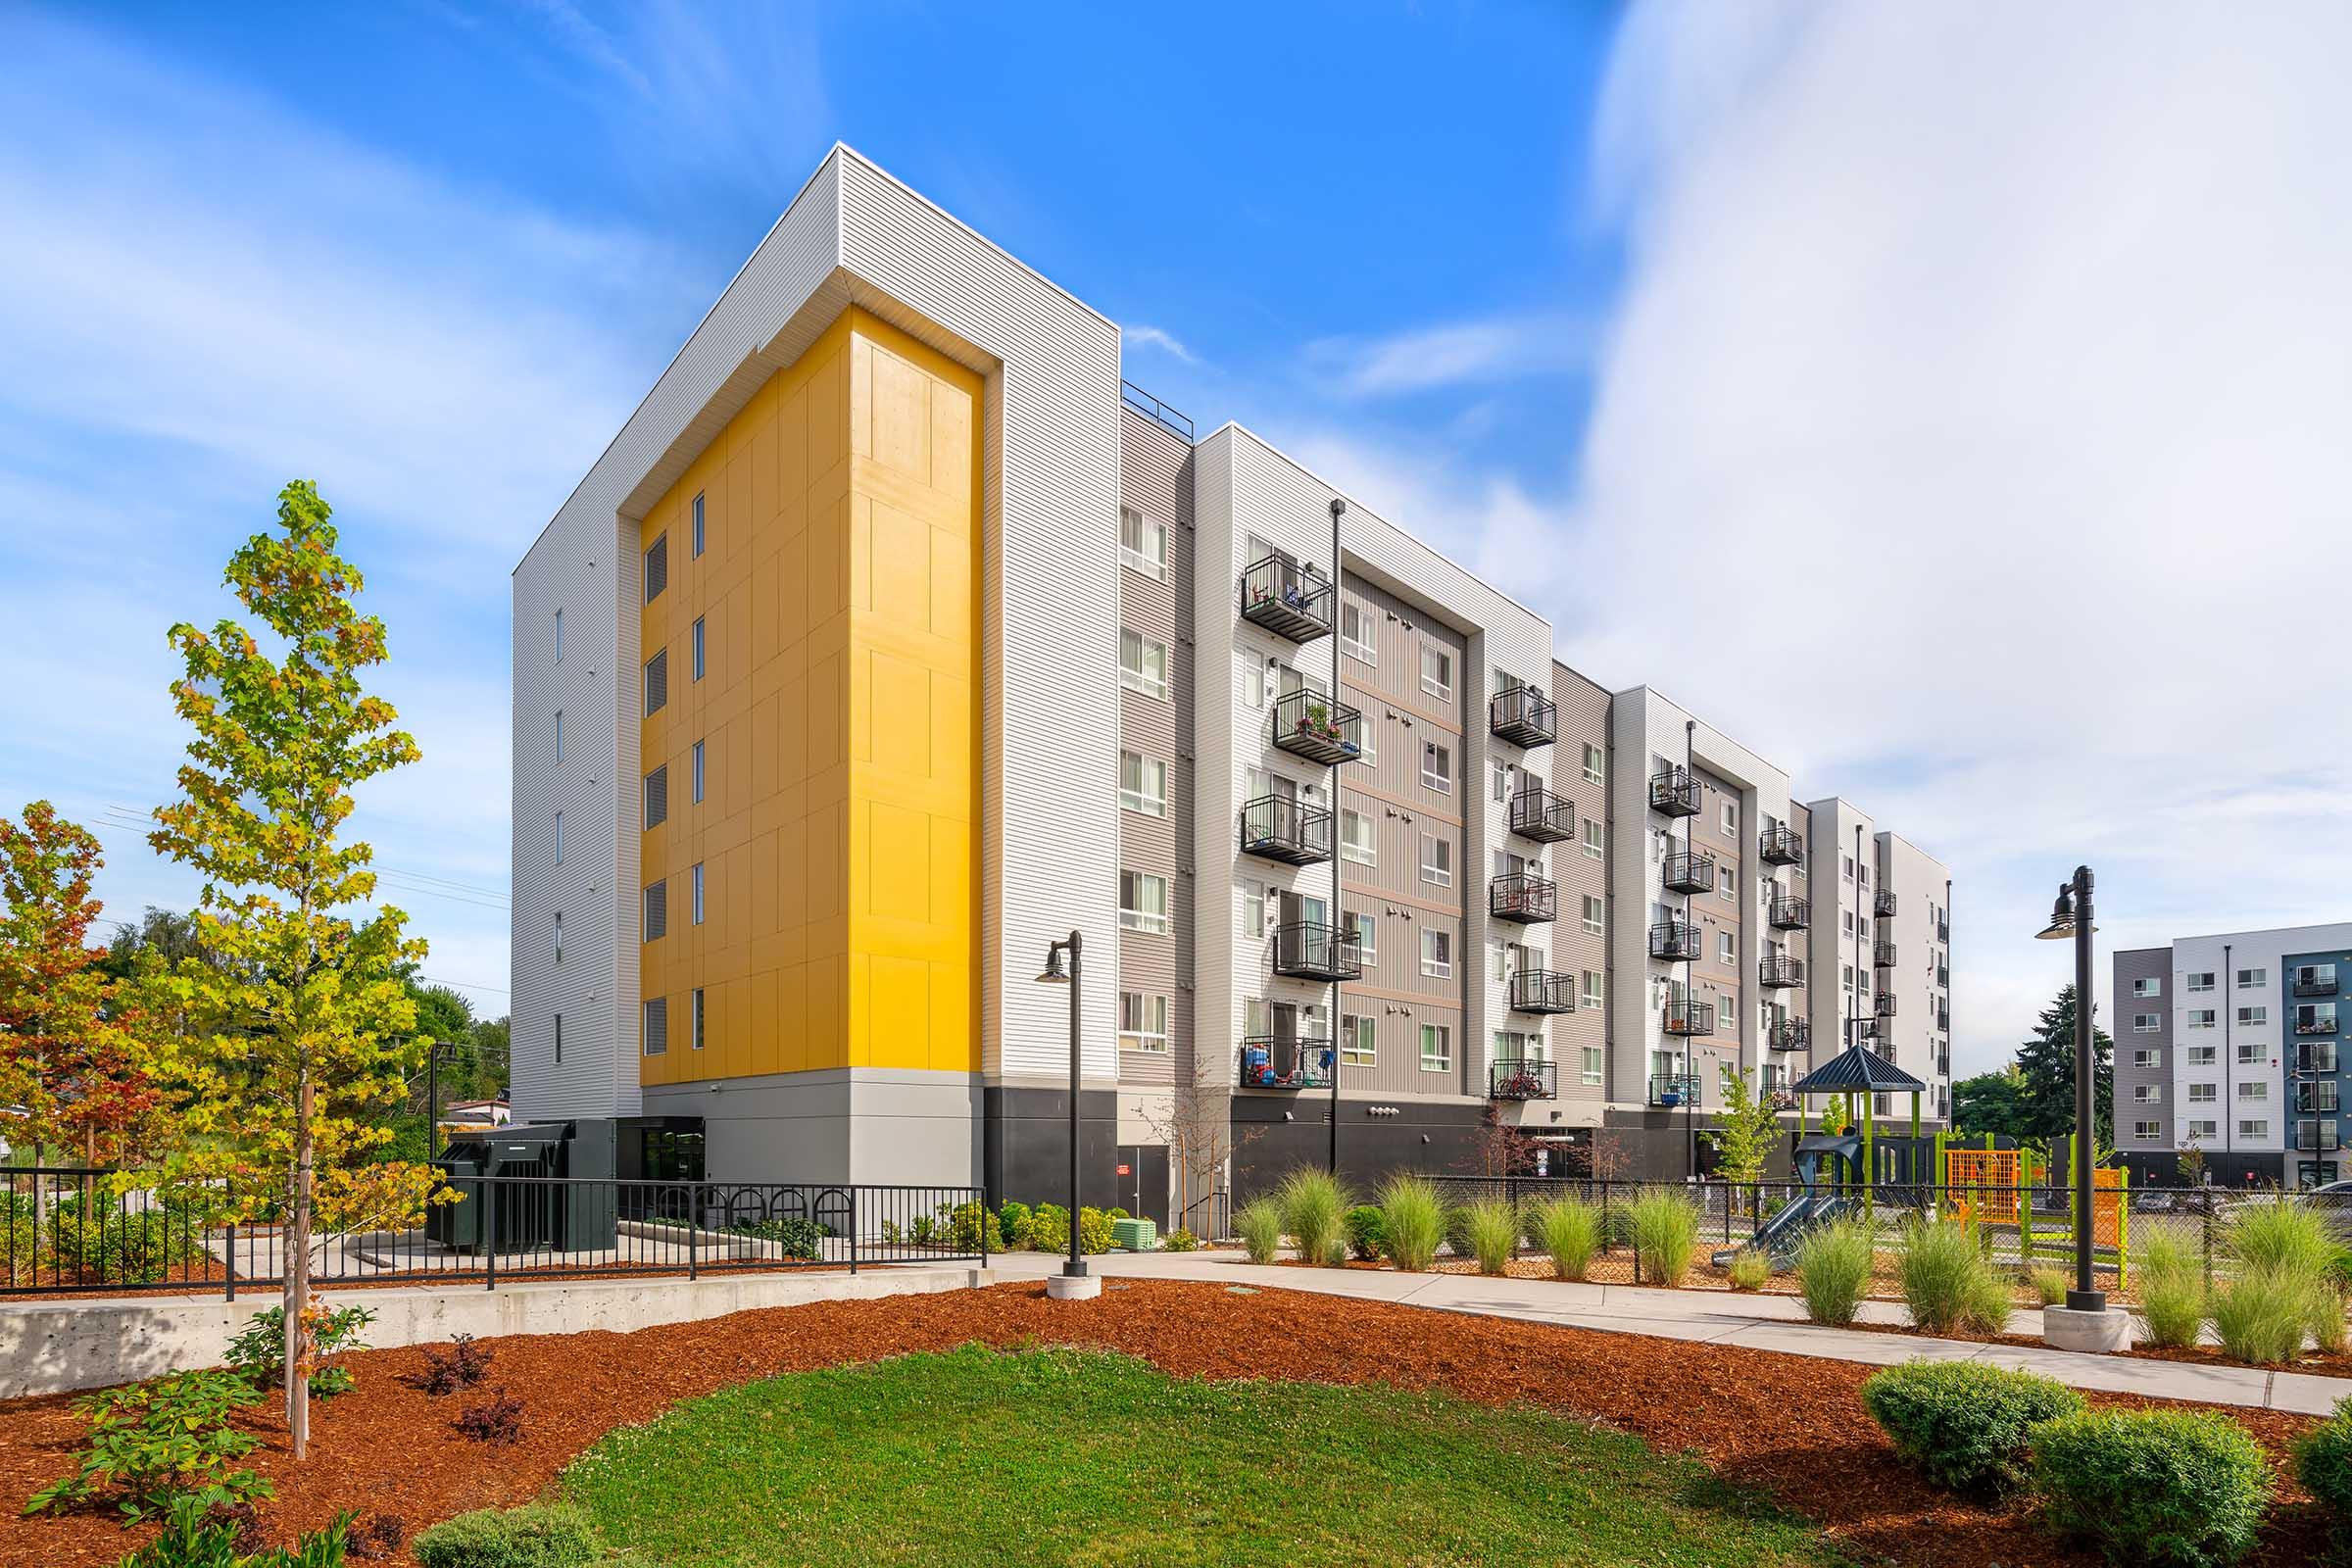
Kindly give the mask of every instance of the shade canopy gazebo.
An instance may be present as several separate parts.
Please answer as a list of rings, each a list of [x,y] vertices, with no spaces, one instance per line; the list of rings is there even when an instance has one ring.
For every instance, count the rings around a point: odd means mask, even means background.
[[[1921,1109],[1920,1099],[1927,1087],[1923,1081],[1863,1044],[1855,1044],[1808,1073],[1788,1090],[1796,1097],[1836,1095],[1860,1096],[1861,1168],[1875,1173],[1873,1096],[1907,1092],[1911,1098],[1911,1138],[1919,1137]],[[1917,1155],[1916,1146],[1904,1146],[1913,1152],[1902,1156],[1908,1168]]]

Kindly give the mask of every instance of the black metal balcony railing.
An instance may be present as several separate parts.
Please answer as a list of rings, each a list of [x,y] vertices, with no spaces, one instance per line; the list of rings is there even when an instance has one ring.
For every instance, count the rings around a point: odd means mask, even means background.
[[[1525,748],[1553,745],[1556,734],[1555,705],[1533,687],[1519,686],[1497,693],[1490,702],[1490,728],[1494,736]]]
[[[2300,1006],[2295,1009],[2293,1029],[2297,1035],[2333,1034],[2337,1029],[2337,1010],[2333,1004]]]
[[[1759,858],[1769,864],[1795,864],[1803,858],[1803,841],[1801,836],[1785,824],[1777,824],[1763,830],[1759,836]]]
[[[1676,1107],[1689,1103],[1694,1106],[1699,1103],[1699,1081],[1695,1075],[1682,1074],[1651,1075],[1648,1081],[1648,1103],[1653,1106]]]
[[[1326,863],[1333,855],[1333,813],[1327,808],[1308,807],[1290,797],[1266,796],[1247,802],[1240,814],[1240,842],[1243,853],[1295,865]]]
[[[1700,808],[1699,801],[1700,787],[1698,781],[1684,767],[1676,766],[1651,776],[1649,780],[1649,801],[1652,809],[1673,817],[1696,815]]]
[[[2297,968],[2292,983],[2292,995],[2299,997],[2329,997],[2337,994],[2338,986],[2336,971],[2333,965]]]
[[[1679,920],[1669,920],[1651,924],[1648,929],[1648,952],[1651,958],[1676,962],[1697,959],[1701,950],[1701,940],[1698,927],[1694,923]]]
[[[1360,941],[1355,932],[1317,922],[1293,922],[1277,926],[1273,965],[1276,973],[1285,977],[1324,982],[1357,980],[1362,973]]]
[[[1247,1088],[1292,1091],[1330,1087],[1333,1056],[1331,1041],[1322,1038],[1272,1035],[1245,1037],[1240,1054],[1240,1086]]]
[[[1571,801],[1544,787],[1522,788],[1512,796],[1509,805],[1509,822],[1511,833],[1542,843],[1568,842],[1576,837],[1577,815]]]
[[[2295,1147],[2298,1152],[2332,1152],[2340,1149],[2340,1135],[2334,1122],[2297,1122]]]
[[[1801,985],[1803,981],[1803,964],[1801,960],[1787,955],[1767,955],[1759,960],[1759,986],[1765,989],[1784,989]]]
[[[1775,896],[1769,900],[1767,906],[1767,922],[1772,928],[1780,930],[1803,930],[1809,927],[1810,912],[1809,900],[1790,896]]]
[[[1948,919],[1938,919],[1936,924],[1936,940],[1939,943],[1947,945],[1950,939],[1949,934],[1950,929]]]
[[[1576,977],[1570,973],[1524,967],[1511,974],[1508,988],[1509,1005],[1512,1010],[1543,1014],[1557,1014],[1575,1011],[1577,1005]]]
[[[1892,917],[1897,913],[1898,904],[1896,895],[1892,891],[1881,890],[1874,896],[1873,914],[1879,917]]]
[[[1884,941],[1878,941],[1873,943],[1873,967],[1880,969],[1891,969],[1897,966],[1898,950],[1895,943]]]
[[[1948,1007],[1939,1006],[1935,1016],[1935,1027],[1938,1033],[1948,1033],[1950,1028],[1949,1021]]]
[[[2333,1075],[2338,1069],[2338,1059],[2335,1042],[2329,1041],[2300,1043],[2296,1049],[2296,1072],[2301,1075]]]
[[[1807,1050],[1809,1046],[1809,1023],[1801,1019],[1781,1019],[1772,1023],[1767,1032],[1766,1044],[1769,1050],[1780,1053],[1791,1053]]]
[[[1895,993],[1882,990],[1874,997],[1874,1011],[1882,1019],[1894,1017],[1897,1012],[1897,998]]]
[[[1936,971],[1936,984],[1940,988],[1948,990],[1950,983],[1948,966],[1938,965]]]
[[[1330,579],[1283,556],[1271,556],[1250,564],[1241,575],[1239,593],[1243,617],[1295,643],[1305,644],[1333,631],[1333,594]]]
[[[1320,764],[1328,765],[1361,759],[1361,713],[1355,707],[1332,701],[1304,688],[1280,698],[1274,706],[1272,742],[1279,748]]]
[[[2334,1116],[2338,1111],[2336,1085],[2332,1082],[2304,1081],[2294,1084],[2294,1109],[2298,1114]]]
[[[1523,924],[1550,922],[1556,918],[1556,885],[1548,879],[1529,872],[1494,877],[1490,884],[1490,913],[1492,917]]]
[[[1671,999],[1664,1004],[1663,1029],[1666,1034],[1678,1036],[1712,1036],[1715,1025],[1715,1004],[1686,999]]]
[[[1668,891],[1678,893],[1702,893],[1712,891],[1716,884],[1716,862],[1712,855],[1704,852],[1675,851],[1664,858],[1663,886]]]
[[[1491,1062],[1489,1096],[1492,1100],[1514,1101],[1549,1100],[1556,1098],[1556,1064],[1547,1060],[1504,1059]]]

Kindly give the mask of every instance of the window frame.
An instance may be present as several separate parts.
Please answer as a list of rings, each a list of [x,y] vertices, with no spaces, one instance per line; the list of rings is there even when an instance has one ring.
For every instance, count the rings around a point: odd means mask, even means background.
[[[1448,703],[1453,699],[1452,656],[1449,650],[1425,640],[1420,645],[1419,671],[1419,689],[1422,694]],[[1437,673],[1432,675],[1432,660],[1437,661]]]
[[[1119,921],[1121,929],[1148,935],[1167,935],[1170,929],[1171,879],[1161,874],[1121,867],[1120,872],[1120,899]],[[1155,912],[1145,905],[1142,898],[1147,889],[1156,887],[1159,906]],[[1138,901],[1131,904],[1129,895],[1132,890]]]
[[[1168,764],[1162,760],[1147,757],[1140,752],[1122,748],[1120,755],[1120,805],[1122,809],[1141,816],[1164,820],[1168,814]],[[1154,796],[1148,787],[1155,769],[1157,774],[1158,792]],[[1128,782],[1128,766],[1131,761],[1135,764],[1135,785],[1131,788]]]
[[[1424,925],[1420,930],[1419,954],[1420,973],[1425,977],[1436,979],[1449,979],[1453,978],[1452,934],[1449,930]]]
[[[1122,566],[1152,580],[1165,582],[1169,579],[1169,527],[1140,509],[1122,504],[1120,508],[1120,554]],[[1128,521],[1132,517],[1137,523],[1137,541],[1132,547],[1128,541]],[[1155,553],[1147,548],[1155,537],[1157,546]]]
[[[1444,1024],[1425,1022],[1419,1025],[1418,1041],[1420,1050],[1419,1060],[1420,1070],[1424,1072],[1451,1072],[1452,1068],[1450,1027]]]
[[[1169,648],[1167,644],[1145,636],[1132,628],[1121,627],[1120,679],[1122,688],[1158,701],[1166,701],[1170,694],[1169,665]],[[1155,678],[1152,670],[1152,656],[1155,651],[1157,656],[1158,672]],[[1132,667],[1127,658],[1131,646],[1135,649],[1137,662]]]
[[[1170,998],[1164,994],[1123,990],[1120,995],[1119,1049],[1146,1054],[1165,1055],[1170,1051]],[[1151,1028],[1155,1012],[1157,1029]]]

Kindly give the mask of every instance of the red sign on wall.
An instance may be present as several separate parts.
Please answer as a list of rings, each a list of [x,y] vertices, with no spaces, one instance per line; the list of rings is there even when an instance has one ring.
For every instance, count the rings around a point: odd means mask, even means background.
[[[1123,1163],[1116,1166],[1116,1175],[1123,1177],[1131,1174],[1131,1167],[1127,1164]]]

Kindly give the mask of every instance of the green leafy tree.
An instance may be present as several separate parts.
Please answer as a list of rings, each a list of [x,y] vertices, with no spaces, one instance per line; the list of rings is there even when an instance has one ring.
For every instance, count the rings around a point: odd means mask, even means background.
[[[2015,1062],[2006,1067],[1961,1080],[1953,1086],[1953,1131],[1964,1136],[1981,1137],[1988,1133],[2024,1142],[2035,1135],[2028,1114],[2026,1079]]]
[[[185,670],[172,690],[176,710],[194,731],[177,777],[184,798],[157,810],[153,847],[203,874],[196,940],[216,960],[182,959],[156,983],[184,1026],[153,1036],[159,1077],[175,1085],[184,1142],[155,1173],[169,1184],[213,1195],[232,1218],[281,1215],[287,1415],[294,1457],[306,1454],[313,1318],[309,1277],[319,1233],[414,1222],[434,1187],[429,1167],[365,1158],[389,1136],[381,1112],[398,1102],[423,1049],[400,966],[421,960],[425,944],[404,936],[405,913],[389,906],[368,910],[375,887],[368,845],[342,837],[357,786],[418,757],[390,704],[362,690],[360,673],[387,657],[383,624],[354,608],[362,575],[338,555],[328,509],[307,480],[280,492],[277,529],[253,536],[229,561],[225,580],[265,632],[224,617],[209,633],[183,622],[169,633]]]
[[[2068,984],[2039,1017],[2036,1035],[2020,1047],[2017,1064],[2023,1087],[2022,1105],[2025,1125],[2033,1136],[2051,1141],[2053,1147],[2075,1130],[2076,991]],[[2092,1105],[2094,1112],[2094,1147],[2113,1144],[2113,1043],[2103,1029],[2096,1028],[2094,1004]]]
[[[1718,1156],[1718,1174],[1728,1181],[1745,1183],[1760,1180],[1768,1156],[1781,1132],[1780,1118],[1766,1095],[1758,1093],[1739,1067],[1728,1061],[1721,1064],[1723,1105],[1712,1133]]]

